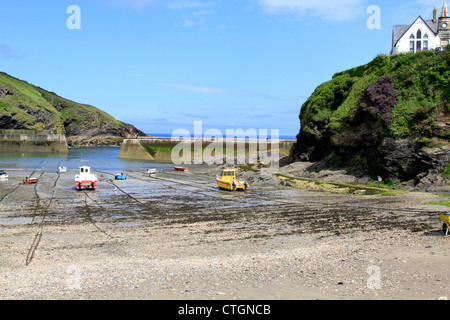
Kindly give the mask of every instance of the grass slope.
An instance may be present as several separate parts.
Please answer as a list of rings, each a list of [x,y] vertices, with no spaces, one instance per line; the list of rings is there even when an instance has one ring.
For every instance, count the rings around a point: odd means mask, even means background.
[[[105,112],[89,105],[77,103],[61,97],[54,93],[32,85],[24,81],[12,77],[4,73],[0,73],[0,86],[14,92],[0,99],[0,117],[5,116],[11,117],[14,121],[20,124],[22,128],[38,130],[47,129],[56,129],[56,133],[61,133],[72,134],[85,128],[93,127],[110,129],[113,128],[121,130],[124,132],[132,128],[136,130],[134,126],[119,121]]]
[[[426,51],[427,52],[402,54],[391,56],[380,55],[368,64],[349,70],[335,74],[332,80],[319,86],[302,107],[300,118],[302,123],[302,130],[312,133],[315,127],[328,131],[342,132],[352,126],[359,109],[366,108],[377,118],[384,121],[386,135],[396,138],[405,138],[415,135],[427,136],[432,135],[431,129],[438,118],[443,116],[448,117],[450,110],[450,50],[442,52]]]

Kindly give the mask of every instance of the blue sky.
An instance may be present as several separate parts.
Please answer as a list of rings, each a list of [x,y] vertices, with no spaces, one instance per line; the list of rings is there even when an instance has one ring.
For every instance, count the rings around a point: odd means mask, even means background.
[[[411,24],[418,15],[430,20],[434,6],[440,14],[443,0],[388,1],[384,0],[147,0],[24,0],[12,1],[0,0],[0,70],[72,100],[96,106],[123,121],[133,124],[147,133],[170,133],[179,127],[193,131],[194,121],[203,121],[203,129],[216,128],[225,132],[225,129],[279,129],[281,135],[296,135],[300,129],[299,114],[301,106],[318,85],[331,79],[332,74],[369,62],[379,53],[388,54],[391,48],[393,24]],[[373,13],[366,11],[373,4],[381,9],[381,29],[368,29],[367,22]],[[71,4],[80,8],[80,29],[69,29],[66,22],[73,14],[66,11]]]

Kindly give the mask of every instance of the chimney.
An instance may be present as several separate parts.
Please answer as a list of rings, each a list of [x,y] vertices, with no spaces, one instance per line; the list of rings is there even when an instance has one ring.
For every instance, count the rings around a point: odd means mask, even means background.
[[[433,23],[436,23],[437,21],[437,10],[438,9],[434,8],[433,13]]]

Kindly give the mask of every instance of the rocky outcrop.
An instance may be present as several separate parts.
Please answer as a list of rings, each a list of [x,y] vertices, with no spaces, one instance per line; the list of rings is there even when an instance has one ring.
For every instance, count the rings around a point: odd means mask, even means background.
[[[297,174],[307,177],[337,179],[343,182],[352,180],[361,182],[372,179],[377,181],[380,176],[385,183],[395,184],[407,190],[428,190],[433,191],[443,187],[448,189],[450,182],[448,175],[443,173],[449,167],[450,155],[450,93],[447,85],[436,78],[450,71],[450,52],[439,54],[429,53],[403,55],[388,57],[378,57],[369,64],[335,75],[331,81],[320,86],[316,90],[303,106],[300,114],[301,128],[297,141],[287,161],[287,165],[299,161],[309,164]],[[417,77],[412,77],[411,70],[413,65],[416,69]]]
[[[6,87],[0,86],[0,98],[3,98],[7,96],[8,95],[13,96],[17,96],[17,93],[16,93],[10,89]]]

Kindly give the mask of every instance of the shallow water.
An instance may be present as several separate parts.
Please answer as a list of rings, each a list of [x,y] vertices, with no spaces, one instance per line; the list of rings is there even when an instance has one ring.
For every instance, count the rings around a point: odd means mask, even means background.
[[[167,163],[160,163],[142,160],[123,160],[117,158],[120,148],[118,147],[103,147],[99,148],[82,148],[70,149],[68,154],[29,153],[0,153],[0,170],[19,170],[40,169],[52,172],[56,171],[59,166],[63,166],[69,169],[78,169],[79,166],[88,165],[97,170],[117,170],[117,171],[141,168],[152,168],[161,169],[173,167]]]

